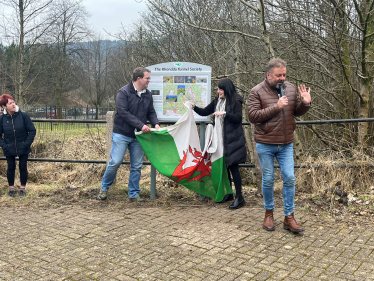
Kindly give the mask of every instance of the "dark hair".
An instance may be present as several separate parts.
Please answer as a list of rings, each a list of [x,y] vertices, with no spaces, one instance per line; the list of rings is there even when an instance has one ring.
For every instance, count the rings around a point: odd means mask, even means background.
[[[7,102],[8,104],[9,99],[15,100],[14,99],[11,95],[5,94],[4,94],[0,96],[0,106],[6,106]]]
[[[274,67],[275,68],[285,68],[287,65],[286,61],[282,59],[278,58],[274,58],[269,61],[266,68],[266,72],[272,73],[271,72]]]
[[[133,82],[137,81],[137,78],[143,78],[144,76],[144,72],[152,73],[151,72],[149,69],[141,67],[139,67],[135,69],[133,73]]]
[[[217,85],[219,89],[223,90],[227,100],[228,100],[230,105],[232,106],[235,104],[237,97],[237,95],[235,87],[233,83],[230,79],[226,78],[221,80],[220,80]]]

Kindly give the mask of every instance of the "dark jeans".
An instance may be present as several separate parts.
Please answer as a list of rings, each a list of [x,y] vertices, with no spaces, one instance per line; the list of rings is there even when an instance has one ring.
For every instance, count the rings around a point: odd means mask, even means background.
[[[239,170],[238,164],[233,164],[235,165],[228,166],[227,169],[230,182],[230,185],[233,179],[233,181],[235,186],[236,196],[241,196],[242,194],[242,183],[241,176]],[[230,172],[231,170],[231,174],[230,176]]]
[[[27,166],[28,154],[20,156],[19,157],[19,161],[20,179],[21,185],[26,185],[27,180],[28,176]],[[14,185],[14,183],[16,164],[15,158],[16,157],[8,156],[6,158],[8,165],[7,174],[8,184],[10,185]]]

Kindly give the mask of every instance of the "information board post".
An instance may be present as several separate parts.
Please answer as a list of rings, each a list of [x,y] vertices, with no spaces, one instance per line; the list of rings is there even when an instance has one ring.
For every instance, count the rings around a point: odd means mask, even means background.
[[[156,198],[156,169],[152,164],[151,167],[151,186],[150,199],[152,200]]]
[[[205,146],[205,136],[206,128],[206,124],[205,122],[201,122],[200,125],[200,145],[202,149],[203,150]],[[199,198],[200,200],[201,201],[205,199],[205,196],[200,194]]]

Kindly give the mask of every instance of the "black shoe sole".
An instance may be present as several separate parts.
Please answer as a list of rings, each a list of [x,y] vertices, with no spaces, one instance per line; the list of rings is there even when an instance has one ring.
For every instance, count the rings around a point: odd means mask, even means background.
[[[275,227],[271,228],[266,228],[264,225],[263,228],[264,229],[268,231],[274,231],[275,229]]]
[[[299,233],[304,231],[304,229],[298,229],[300,230],[296,229],[298,230],[293,230],[289,227],[285,225],[283,225],[283,228],[286,230],[288,230],[294,233]]]

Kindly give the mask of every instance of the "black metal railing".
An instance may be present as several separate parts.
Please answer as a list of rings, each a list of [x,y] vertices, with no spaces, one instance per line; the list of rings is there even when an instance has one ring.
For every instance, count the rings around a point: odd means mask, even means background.
[[[105,120],[86,120],[64,119],[33,119],[32,122],[37,123],[36,126],[38,129],[39,124],[50,123],[44,128],[48,129],[53,130],[55,124],[71,124],[80,125],[83,127],[88,128],[96,126],[103,126],[108,122]],[[325,120],[297,121],[296,120],[296,124],[300,125],[315,124],[334,124],[343,123],[366,122],[374,122],[374,118],[361,118],[359,119],[347,119]],[[106,160],[85,160],[63,159],[39,158],[29,158],[28,161],[47,162],[60,162],[83,163],[89,163],[106,164]],[[240,167],[255,168],[255,164],[239,164]],[[166,124],[164,125],[174,124],[174,122],[160,122],[160,124]],[[308,167],[303,165],[295,165],[295,168],[303,168]],[[147,165],[151,165],[150,161],[146,161],[142,164]],[[242,125],[250,125],[250,122],[243,122]],[[130,164],[130,161],[125,161],[121,164]],[[0,157],[0,160],[6,160],[6,157]],[[202,122],[196,122],[199,126]],[[275,167],[279,167],[277,164]]]
[[[71,119],[78,120],[76,119],[93,120],[97,118],[99,120],[106,118],[106,113],[109,111],[113,111],[116,109],[112,107],[98,107],[98,108],[91,106],[71,106],[45,105],[41,106],[31,105],[25,105],[22,110],[27,112],[32,119],[56,119],[60,118],[65,119]]]

